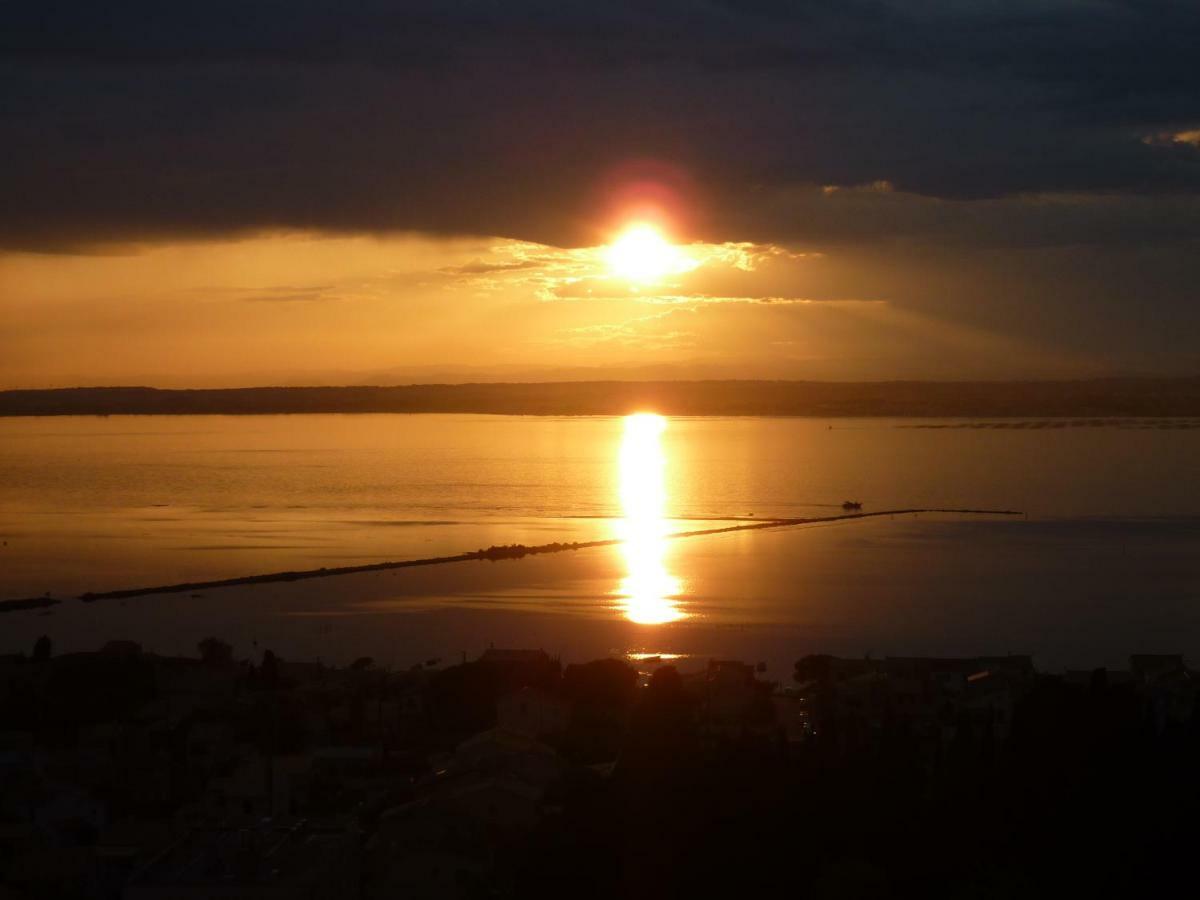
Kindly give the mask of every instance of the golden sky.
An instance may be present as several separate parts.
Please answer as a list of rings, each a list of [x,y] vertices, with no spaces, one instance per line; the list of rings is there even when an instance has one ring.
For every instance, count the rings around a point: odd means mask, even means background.
[[[11,387],[124,384],[190,386],[629,377],[928,378],[1087,374],[1088,359],[896,305],[891,296],[918,289],[928,275],[919,257],[899,267],[855,254],[814,252],[764,243],[672,244],[670,266],[645,282],[624,276],[607,245],[568,249],[503,238],[432,238],[419,235],[351,236],[291,232],[223,239],[122,246],[71,254],[11,252],[0,257],[0,386]],[[954,290],[954,272],[938,265],[941,288]]]
[[[1196,4],[1052,0],[843,3],[361,3],[308,0],[287,7],[247,0],[109,4],[48,0],[14,5],[0,39],[0,387],[130,383],[181,385],[606,377],[993,378],[1200,373],[1200,68],[1195,65],[1200,19]],[[632,221],[650,219],[686,247],[688,266],[668,266],[652,284],[612,276],[604,246]]]

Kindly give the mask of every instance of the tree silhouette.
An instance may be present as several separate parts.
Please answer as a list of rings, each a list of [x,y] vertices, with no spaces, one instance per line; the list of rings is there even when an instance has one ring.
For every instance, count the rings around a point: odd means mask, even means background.
[[[211,636],[200,641],[197,646],[202,661],[209,664],[220,664],[232,662],[232,647],[228,644],[215,637]]]
[[[52,652],[52,643],[50,639],[47,635],[42,635],[36,640],[33,650],[32,659],[36,662],[44,662],[50,659]]]
[[[278,656],[271,650],[267,648],[264,652],[260,672],[264,685],[272,687],[277,686],[279,682]]]

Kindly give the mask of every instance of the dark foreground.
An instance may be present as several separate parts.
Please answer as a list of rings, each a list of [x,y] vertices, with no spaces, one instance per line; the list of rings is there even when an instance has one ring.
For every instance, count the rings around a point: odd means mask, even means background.
[[[1023,656],[963,659],[799,659],[790,685],[764,683],[753,666],[722,660],[683,674],[661,660],[604,660],[565,667],[539,650],[488,650],[477,660],[450,666],[431,659],[401,671],[384,671],[365,658],[344,669],[284,661],[267,649],[251,661],[235,661],[227,645],[210,637],[195,658],[160,657],[118,640],[95,652],[56,656],[45,638],[27,655],[0,658],[0,879],[9,897],[655,897],[765,894],[830,898],[1156,895],[1191,879],[1200,741],[1196,677],[1178,656],[1132,656],[1128,670],[1042,674]]]

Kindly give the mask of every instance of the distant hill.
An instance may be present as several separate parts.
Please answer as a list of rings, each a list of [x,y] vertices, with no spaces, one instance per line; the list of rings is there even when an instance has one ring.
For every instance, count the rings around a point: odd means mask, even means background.
[[[1078,381],[984,382],[902,382],[724,381],[600,382],[319,387],[267,387],[228,389],[166,390],[144,387],[111,387],[0,391],[0,416],[159,414],[413,413],[482,413],[536,415],[619,415],[642,409],[673,415],[729,415],[1003,417],[1014,416],[1131,417],[1200,416],[1200,378],[1165,379],[1127,378]]]

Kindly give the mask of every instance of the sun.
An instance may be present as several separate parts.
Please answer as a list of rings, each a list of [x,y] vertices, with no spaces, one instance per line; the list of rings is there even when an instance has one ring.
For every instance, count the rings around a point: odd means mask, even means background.
[[[639,283],[654,282],[667,275],[686,271],[693,267],[683,251],[669,241],[654,225],[639,223],[630,226],[619,235],[607,249],[606,258],[612,274]]]

